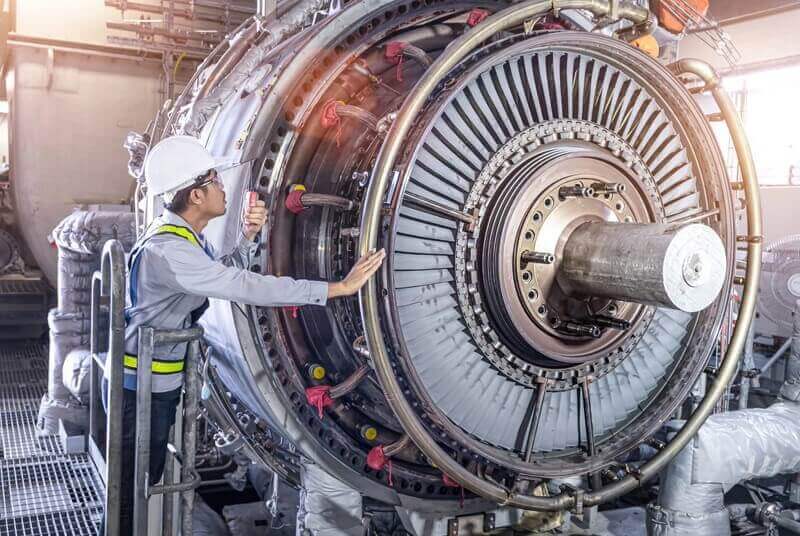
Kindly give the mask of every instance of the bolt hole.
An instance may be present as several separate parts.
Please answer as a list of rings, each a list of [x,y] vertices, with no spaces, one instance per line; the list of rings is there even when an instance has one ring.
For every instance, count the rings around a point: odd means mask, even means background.
[[[526,271],[522,273],[522,277],[523,281],[527,281],[526,282],[531,280],[531,273],[527,271]],[[529,295],[530,297],[530,292]]]
[[[622,211],[624,208],[624,204],[620,202],[619,202],[615,204],[615,207],[617,211]]]
[[[536,222],[540,221],[542,217],[542,214],[539,212],[535,212],[532,217],[533,221]]]
[[[553,204],[553,199],[549,197],[544,200],[544,206],[550,208]]]
[[[537,310],[540,315],[542,315],[546,314],[547,310],[545,306],[541,304]]]
[[[528,296],[527,294],[529,300],[534,301],[538,298],[538,291],[535,289],[533,289],[528,292]]]
[[[534,232],[529,230],[524,235],[526,240],[531,240],[533,239],[535,235]]]

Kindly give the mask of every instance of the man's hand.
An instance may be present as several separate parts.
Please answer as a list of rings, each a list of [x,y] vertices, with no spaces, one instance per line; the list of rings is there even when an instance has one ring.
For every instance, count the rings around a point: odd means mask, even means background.
[[[385,258],[385,251],[383,249],[376,251],[372,251],[366,254],[357,261],[348,274],[341,282],[329,283],[328,298],[333,298],[341,296],[350,296],[355,294],[365,285],[368,280],[380,267]]]
[[[245,237],[248,241],[252,241],[266,222],[267,214],[266,204],[263,200],[257,199],[253,205],[245,206],[243,216],[243,232]]]

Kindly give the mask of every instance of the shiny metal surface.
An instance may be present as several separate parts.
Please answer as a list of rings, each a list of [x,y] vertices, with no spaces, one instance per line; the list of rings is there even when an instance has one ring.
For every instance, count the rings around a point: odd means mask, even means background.
[[[580,225],[571,233],[564,244],[563,257],[557,276],[562,288],[570,295],[589,297],[603,297],[613,300],[646,304],[693,312],[704,309],[716,300],[723,285],[728,264],[723,243],[712,229],[702,224],[693,224],[674,230],[665,225],[652,224],[597,223],[588,222]]]
[[[551,498],[532,493],[547,479],[592,474],[593,487],[586,499],[599,503],[624,489],[603,479],[600,471],[649,436],[672,412],[701,371],[719,328],[733,277],[732,197],[713,135],[689,93],[663,67],[618,39],[577,32],[539,32],[538,17],[557,9],[586,9],[599,18],[614,12],[634,23],[628,33],[646,32],[652,21],[648,12],[626,2],[544,1],[490,5],[494,13],[473,28],[462,23],[476,2],[412,3],[367,1],[347,3],[341,11],[309,28],[287,27],[285,44],[276,46],[275,36],[257,37],[227,77],[201,93],[221,98],[212,108],[189,102],[183,110],[214,110],[213,120],[192,113],[214,152],[253,162],[225,179],[230,198],[228,214],[206,233],[216,245],[237,240],[240,192],[257,189],[269,203],[270,219],[254,271],[329,281],[343,277],[360,253],[381,246],[389,251],[386,266],[356,300],[334,300],[325,308],[282,309],[212,303],[205,324],[216,366],[208,373],[219,394],[217,412],[237,414],[224,425],[228,436],[289,475],[300,452],[365,494],[389,503],[421,508],[458,499],[458,489],[443,485],[451,479],[483,498],[525,508],[559,510],[580,504],[580,496],[565,492]],[[724,271],[719,296],[691,312],[660,306],[677,303],[662,272],[659,300],[600,288],[605,271],[595,264],[590,274],[559,279],[564,263],[598,261],[576,253],[583,226],[668,227],[673,239],[698,220],[722,243]],[[693,293],[703,290],[703,254],[670,253],[668,243],[655,253],[679,264],[666,270]],[[299,183],[310,193],[352,201],[291,214],[283,205],[288,186]],[[386,54],[390,42],[407,43],[429,61],[394,61]],[[367,467],[367,454],[382,446],[392,455],[393,485],[386,471]],[[321,411],[309,404],[306,389],[324,385],[339,395]],[[261,426],[231,430],[242,417]],[[372,117],[381,128],[366,128],[360,117]],[[308,371],[325,368],[321,378]]]

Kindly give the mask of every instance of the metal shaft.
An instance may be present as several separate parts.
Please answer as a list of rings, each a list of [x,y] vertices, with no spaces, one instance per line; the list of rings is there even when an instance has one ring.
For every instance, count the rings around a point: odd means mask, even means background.
[[[566,241],[557,278],[564,291],[573,296],[606,298],[671,308],[692,312],[702,310],[714,301],[722,287],[726,273],[726,261],[724,248],[720,239],[712,229],[702,224],[694,224],[675,230],[663,225],[653,224],[629,224],[590,222],[580,225]]]

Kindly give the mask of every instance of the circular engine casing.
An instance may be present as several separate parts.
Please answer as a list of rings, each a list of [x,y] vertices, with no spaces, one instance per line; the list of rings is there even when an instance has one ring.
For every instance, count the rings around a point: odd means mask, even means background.
[[[414,121],[398,159],[383,206],[379,242],[389,255],[379,277],[381,324],[394,375],[427,433],[458,463],[481,478],[520,494],[533,494],[546,479],[598,474],[652,434],[683,400],[702,370],[719,328],[731,288],[734,239],[731,196],[718,147],[704,117],[683,85],[658,63],[620,39],[564,29],[566,23],[551,16],[495,35],[447,72]],[[239,217],[247,190],[257,190],[269,205],[270,218],[253,271],[311,279],[342,279],[355,260],[373,168],[408,94],[433,62],[448,54],[448,45],[508,3],[454,1],[372,2],[348,2],[339,13],[302,32],[288,23],[264,34],[249,26],[209,63],[196,82],[195,99],[179,102],[165,131],[197,134],[214,154],[248,163],[223,174],[229,205],[226,215],[210,223],[206,236],[222,249],[240,239]],[[238,426],[252,452],[292,479],[298,451],[371,497],[420,509],[459,498],[459,489],[410,441],[375,375],[358,373],[371,362],[363,340],[362,305],[356,297],[331,301],[327,307],[265,308],[213,300],[203,322],[214,359],[211,375],[228,418]],[[669,234],[694,221],[716,236],[727,260],[715,269],[721,291],[711,305],[693,313],[660,306],[657,299],[630,301],[572,291],[559,275],[564,244],[577,227],[589,223],[654,226]],[[322,409],[310,405],[307,389],[326,385],[346,391]],[[297,214],[286,207],[294,185],[304,185],[309,205]],[[390,453],[391,463],[376,466],[369,458],[376,448]],[[230,68],[223,77],[215,70],[226,61]],[[647,260],[647,249],[630,252]]]

